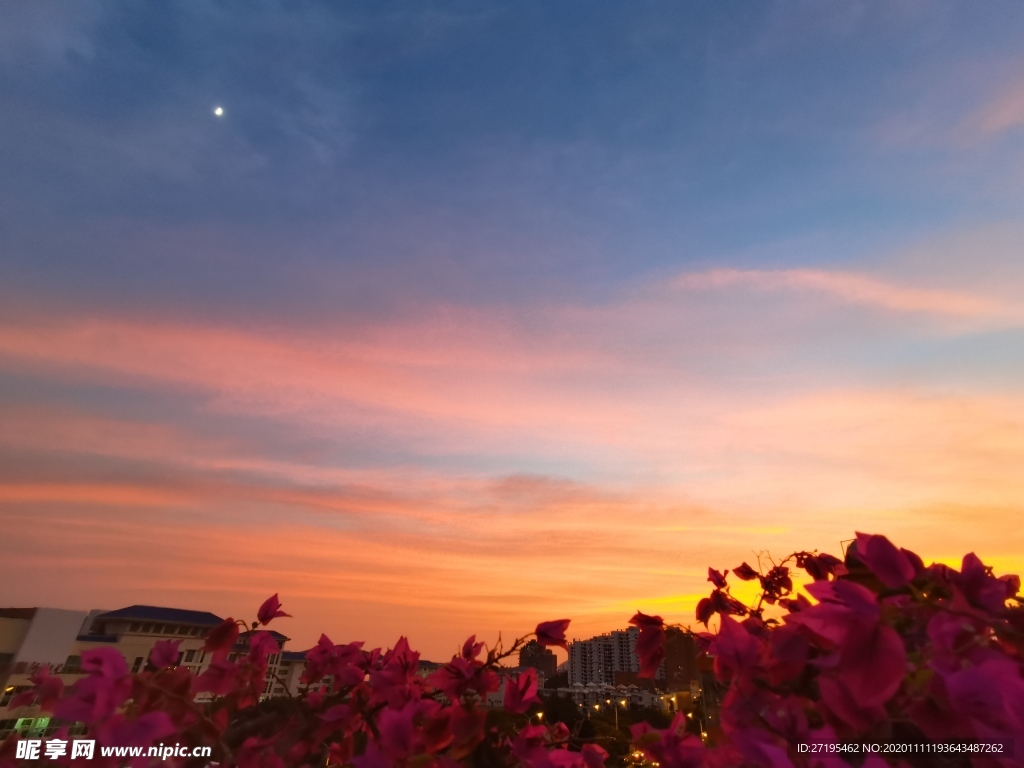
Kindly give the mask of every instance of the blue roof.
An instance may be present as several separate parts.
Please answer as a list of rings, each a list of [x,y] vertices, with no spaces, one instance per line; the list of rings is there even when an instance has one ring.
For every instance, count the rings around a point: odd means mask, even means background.
[[[282,660],[291,662],[300,661],[304,661],[306,656],[307,651],[284,651],[282,654]]]
[[[135,605],[98,615],[95,620],[122,619],[131,619],[149,621],[159,621],[195,625],[212,626],[222,623],[221,618],[209,612],[140,605]]]
[[[78,635],[76,639],[78,641],[101,643],[115,643],[119,641],[119,638],[115,635]]]

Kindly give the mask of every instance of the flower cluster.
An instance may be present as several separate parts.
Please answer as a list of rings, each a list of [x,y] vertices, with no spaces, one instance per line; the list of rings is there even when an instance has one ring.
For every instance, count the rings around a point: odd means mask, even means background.
[[[997,577],[973,553],[964,557],[959,569],[939,564],[930,565],[881,536],[859,534],[844,560],[818,553],[798,553],[762,569],[743,563],[730,573],[740,580],[760,583],[760,597],[749,607],[730,593],[729,571],[708,570],[713,592],[697,606],[697,620],[718,630],[695,635],[713,666],[713,680],[665,730],[642,723],[630,729],[636,756],[665,768],[688,768],[915,765],[907,755],[808,754],[794,748],[797,744],[940,743],[951,739],[1008,744],[1004,753],[969,756],[949,765],[1019,765],[1024,723],[1024,625],[1017,577]],[[389,650],[363,648],[363,643],[335,644],[325,634],[307,654],[301,692],[288,698],[261,700],[270,656],[280,651],[273,633],[260,628],[285,614],[276,594],[262,605],[251,625],[228,618],[207,635],[204,648],[214,659],[199,676],[178,665],[178,643],[157,642],[146,670],[132,674],[117,651],[104,647],[82,653],[83,676],[71,687],[44,670],[32,678],[36,688],[15,698],[12,707],[35,701],[59,720],[82,724],[99,745],[148,747],[161,742],[214,746],[213,765],[242,768],[317,766],[452,768],[463,764],[534,768],[599,768],[610,759],[599,739],[582,740],[562,723],[533,724],[527,714],[540,703],[535,672],[505,678],[504,710],[518,722],[512,733],[488,727],[483,701],[501,686],[501,664],[528,640],[520,637],[507,651],[469,638],[447,664],[428,675],[419,674],[419,656],[403,637]],[[662,617],[637,613],[629,622],[639,629],[636,647],[641,677],[654,677],[665,658],[666,627]],[[541,646],[566,648],[567,619],[539,623],[533,636]],[[16,766],[13,736],[0,745],[0,768]],[[160,765],[210,765],[209,761],[172,757]],[[97,768],[124,764],[124,759],[96,756]],[[695,707],[708,730],[692,727]],[[150,757],[131,758],[131,766],[150,765]],[[800,570],[810,578],[806,585],[793,583]]]
[[[826,752],[827,758],[795,752],[794,745],[890,744],[917,745],[947,742],[1001,744],[1003,751],[962,758],[961,765],[1021,765],[1023,754],[1013,752],[1024,733],[1024,615],[1018,595],[1021,581],[1015,576],[997,577],[972,553],[964,557],[959,570],[938,563],[927,567],[915,553],[895,547],[885,536],[858,534],[844,561],[828,555],[800,552],[760,573],[745,562],[731,572],[742,581],[759,580],[762,594],[753,608],[730,596],[726,574],[709,570],[714,591],[697,606],[697,618],[706,625],[717,616],[719,631],[700,635],[721,688],[720,727],[704,760],[708,766],[843,765],[841,749]],[[853,765],[910,765],[904,755],[851,757]],[[678,765],[697,764],[684,739],[673,752]],[[803,569],[813,580],[795,595],[791,567]]]

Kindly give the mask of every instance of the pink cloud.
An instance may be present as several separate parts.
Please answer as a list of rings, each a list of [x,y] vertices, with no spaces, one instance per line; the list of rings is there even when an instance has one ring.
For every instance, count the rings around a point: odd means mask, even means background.
[[[235,327],[112,316],[24,316],[0,324],[0,366],[71,388],[83,383],[132,388],[158,400],[171,391],[198,395],[197,419],[209,414],[271,422],[291,435],[330,436],[341,427],[361,431],[414,458],[362,468],[306,462],[232,434],[209,435],[161,418],[157,407],[146,421],[99,414],[86,401],[0,405],[0,450],[18,456],[31,478],[0,474],[0,523],[9,544],[11,589],[29,601],[110,607],[142,601],[201,607],[232,615],[278,591],[296,617],[293,633],[311,643],[319,630],[339,626],[339,634],[387,644],[414,619],[432,655],[469,633],[525,632],[549,615],[572,615],[577,632],[620,626],[637,608],[686,621],[707,569],[748,559],[751,549],[836,548],[855,528],[885,531],[918,550],[949,551],[953,544],[1011,562],[1024,543],[1011,529],[1024,489],[1018,468],[1024,453],[1024,399],[977,382],[945,391],[856,377],[839,385],[825,367],[777,370],[815,332],[822,317],[851,323],[850,334],[919,334],[937,318],[1002,328],[1020,320],[1012,303],[987,292],[932,287],[919,279],[814,270],[713,270],[651,285],[603,304],[536,307],[529,309],[436,307],[415,318],[351,327],[250,331]],[[943,509],[971,509],[972,525],[955,531]],[[517,474],[489,471],[458,458],[467,455],[517,469]],[[885,320],[880,331],[856,327],[864,315]],[[86,458],[71,477],[66,457]],[[523,465],[548,468],[549,477],[529,473]],[[908,314],[925,322],[904,331]]]
[[[833,297],[843,302],[863,305],[894,312],[919,313],[968,318],[1001,319],[1024,322],[1024,307],[981,295],[961,292],[900,285],[863,273],[802,269],[758,270],[716,269],[705,272],[683,274],[673,282],[674,287],[683,291],[742,289],[761,291],[813,292]]]
[[[994,96],[979,109],[966,118],[960,127],[959,132],[962,136],[978,139],[986,139],[1012,131],[1024,129],[1024,83],[1016,82]]]

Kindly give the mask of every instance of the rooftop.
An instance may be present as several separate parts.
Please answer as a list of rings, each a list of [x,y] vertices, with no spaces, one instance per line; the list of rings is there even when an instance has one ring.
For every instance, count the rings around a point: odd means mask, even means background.
[[[129,619],[147,621],[160,621],[164,622],[206,626],[212,626],[222,623],[221,618],[209,612],[141,605],[135,605],[101,614],[96,617],[96,621],[101,621],[113,619]]]

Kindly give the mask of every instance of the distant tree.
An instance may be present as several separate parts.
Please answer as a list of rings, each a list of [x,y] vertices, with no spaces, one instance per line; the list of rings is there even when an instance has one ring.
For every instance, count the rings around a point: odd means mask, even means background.
[[[556,674],[549,679],[545,681],[545,688],[550,689],[565,688],[569,686],[568,677],[568,672],[564,671]]]

